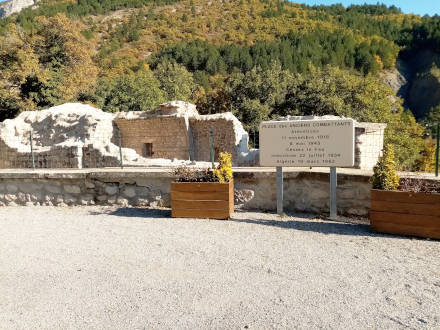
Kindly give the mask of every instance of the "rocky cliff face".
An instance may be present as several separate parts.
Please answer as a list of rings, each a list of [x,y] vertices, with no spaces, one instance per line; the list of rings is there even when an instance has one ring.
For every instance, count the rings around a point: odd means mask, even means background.
[[[431,108],[437,106],[440,102],[440,55],[429,50],[420,51],[412,57],[410,63],[414,72],[406,100],[407,105],[413,112],[416,118],[422,118],[426,116]]]
[[[404,101],[404,106],[411,109],[416,118],[422,118],[426,116],[431,108],[440,104],[440,55],[429,50],[421,50],[403,59],[398,60],[394,69],[381,72],[380,76],[383,82],[397,92],[397,96],[401,97]]]
[[[30,6],[34,5],[37,1],[38,0],[11,0],[1,4],[0,5],[0,18],[3,18],[19,12],[23,9]]]
[[[380,73],[380,76],[383,81],[397,93],[397,95],[405,100],[407,97],[409,85],[411,78],[411,71],[406,62],[402,60],[397,60],[396,67],[390,70],[386,70]]]

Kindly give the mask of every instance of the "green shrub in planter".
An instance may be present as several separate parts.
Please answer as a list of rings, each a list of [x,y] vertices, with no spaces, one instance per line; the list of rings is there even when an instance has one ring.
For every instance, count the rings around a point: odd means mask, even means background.
[[[388,144],[385,148],[383,155],[378,162],[374,168],[374,173],[371,179],[373,189],[386,190],[396,190],[399,186],[400,177],[398,175],[396,169],[396,164],[394,158],[394,149],[392,145]]]

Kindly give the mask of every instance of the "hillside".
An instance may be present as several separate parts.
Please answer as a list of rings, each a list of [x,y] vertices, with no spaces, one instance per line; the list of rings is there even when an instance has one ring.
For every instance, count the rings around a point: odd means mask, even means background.
[[[9,0],[1,3],[0,4],[0,18],[7,17],[16,13],[18,13],[23,9],[28,7],[34,5],[35,1],[33,0]]]
[[[418,64],[428,51],[435,58],[440,50],[440,19],[402,14],[397,8],[380,5],[343,7],[338,5],[311,7],[283,1],[265,0],[208,1],[204,0],[40,0],[37,5],[24,9],[19,13],[0,20],[0,120],[12,117],[24,109],[38,109],[70,101],[80,101],[94,104],[107,111],[143,110],[152,108],[168,99],[180,99],[195,102],[202,113],[232,111],[243,121],[252,136],[257,136],[259,122],[280,115],[312,114],[331,114],[351,116],[359,120],[389,123],[386,142],[396,144],[401,167],[427,166],[418,159],[424,145],[420,139],[424,129],[417,125],[411,114],[403,110],[402,104],[408,107],[422,120],[432,110],[429,118],[435,118],[439,109],[437,66]]]

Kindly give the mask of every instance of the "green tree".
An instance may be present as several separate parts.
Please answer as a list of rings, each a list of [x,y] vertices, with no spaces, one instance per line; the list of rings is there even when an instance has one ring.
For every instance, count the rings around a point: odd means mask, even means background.
[[[192,94],[196,87],[193,77],[191,73],[187,71],[185,67],[174,62],[166,61],[159,63],[154,72],[155,77],[157,78],[160,84],[160,87],[165,94],[168,100],[175,100],[190,101]]]
[[[166,101],[165,93],[160,88],[160,84],[151,71],[146,69],[141,70],[123,75],[116,78],[104,78],[99,81],[96,91],[96,99],[94,100],[103,110],[108,112],[129,111],[147,111],[155,109],[158,105]]]
[[[246,73],[236,73],[231,75],[227,82],[225,91],[229,96],[226,101],[232,103],[229,108],[233,108],[233,113],[243,122],[248,130],[257,131],[261,121],[268,119],[272,111],[280,105],[284,101],[289,85],[292,81],[293,75],[287,70],[283,70],[278,62],[273,62],[271,68],[264,70],[259,67],[255,67]]]
[[[35,108],[34,104],[21,94],[21,86],[31,77],[44,81],[47,77],[47,73],[40,64],[37,55],[32,47],[29,36],[24,33],[21,28],[13,24],[8,24],[5,35],[0,35],[0,121],[14,117],[21,111],[28,109],[30,110]]]
[[[411,169],[423,148],[423,143],[422,139],[423,129],[415,120],[413,115],[409,111],[404,111],[401,105],[401,100],[396,97],[395,92],[372,75],[366,77],[333,67],[326,67],[322,69],[311,67],[309,73],[296,76],[294,83],[290,84],[290,89],[286,97],[285,103],[280,105],[275,113],[282,115],[332,115],[350,117],[363,122],[375,122],[388,124],[385,134],[385,143],[394,145],[396,153],[396,160],[400,169]]]

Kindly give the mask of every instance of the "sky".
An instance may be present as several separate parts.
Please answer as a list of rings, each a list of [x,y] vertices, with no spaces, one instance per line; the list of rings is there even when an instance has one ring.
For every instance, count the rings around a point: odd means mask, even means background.
[[[362,4],[366,3],[371,4],[377,4],[377,2],[383,3],[389,6],[394,5],[399,8],[401,8],[404,13],[412,13],[422,15],[428,14],[428,15],[432,16],[436,14],[440,14],[440,0],[384,0],[380,1],[376,0],[370,1],[372,0],[294,0],[294,2],[307,4],[308,5],[318,5],[320,4],[329,5],[337,3],[341,3],[345,6],[352,4]]]

